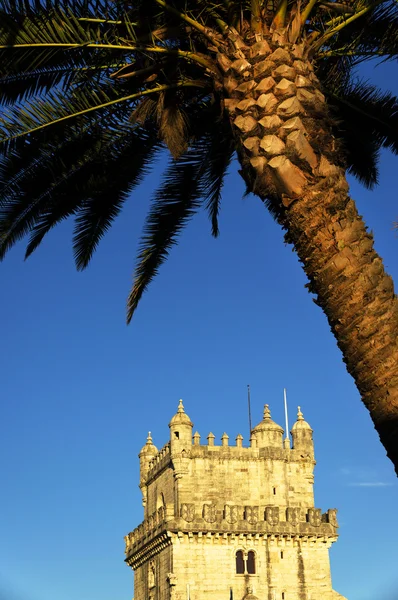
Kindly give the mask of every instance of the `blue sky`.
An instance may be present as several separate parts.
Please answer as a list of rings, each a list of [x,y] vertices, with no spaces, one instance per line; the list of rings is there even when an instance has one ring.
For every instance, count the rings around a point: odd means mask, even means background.
[[[242,200],[243,186],[234,164],[225,188],[219,240],[210,238],[207,216],[201,213],[190,225],[144,298],[130,327],[125,326],[125,300],[128,293],[137,245],[150,192],[159,180],[159,167],[132,197],[85,273],[75,272],[71,248],[71,222],[57,228],[28,262],[23,263],[23,244],[17,247],[0,267],[2,287],[1,333],[2,405],[0,441],[2,488],[0,499],[0,597],[15,600],[117,600],[132,598],[133,574],[124,564],[124,535],[142,521],[141,495],[138,486],[138,453],[150,429],[159,448],[168,440],[168,421],[174,413],[180,396],[203,439],[211,430],[219,439],[225,430],[232,439],[240,432],[248,442],[246,386],[251,385],[253,422],[260,421],[263,403],[269,402],[274,419],[283,425],[283,387],[287,387],[291,420],[299,403],[314,432],[317,463],[315,474],[316,506],[339,508],[340,538],[331,551],[333,586],[351,600],[392,600],[398,596],[396,557],[398,488],[395,475],[348,374],[324,317],[304,287],[306,281],[293,251],[284,244],[282,232],[255,196]],[[374,235],[388,272],[398,281],[398,236],[392,225],[398,217],[396,194],[398,159],[385,152],[381,165],[381,185],[372,193],[351,180],[351,192]],[[392,89],[394,69],[384,65],[377,70],[376,79],[383,87]]]

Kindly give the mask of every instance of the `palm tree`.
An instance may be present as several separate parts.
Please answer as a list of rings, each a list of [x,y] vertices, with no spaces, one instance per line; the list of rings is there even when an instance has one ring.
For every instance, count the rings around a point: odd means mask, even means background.
[[[363,60],[396,58],[398,53],[398,6],[395,0],[79,0],[0,0],[0,98],[3,114],[0,120],[1,172],[0,254],[2,258],[19,238],[29,234],[26,257],[34,251],[51,228],[67,217],[75,216],[74,249],[77,269],[85,269],[96,247],[136,185],[142,181],[156,157],[167,145],[172,157],[148,213],[132,290],[128,299],[128,322],[145,290],[188,220],[204,205],[210,216],[213,236],[218,234],[217,222],[224,176],[236,153],[248,191],[257,195],[286,232],[285,239],[295,248],[309,281],[308,287],[325,314],[387,453],[398,471],[398,304],[391,281],[373,247],[373,241],[348,194],[347,171],[371,188],[378,180],[377,162],[381,146],[398,153],[398,100],[356,77],[355,69]]]

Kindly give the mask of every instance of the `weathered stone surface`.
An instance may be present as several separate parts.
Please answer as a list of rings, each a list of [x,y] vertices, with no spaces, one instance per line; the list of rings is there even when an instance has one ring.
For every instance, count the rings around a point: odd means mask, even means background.
[[[256,101],[252,98],[246,98],[242,100],[237,104],[237,109],[244,112],[245,111],[249,108],[254,105],[256,105]]]
[[[294,95],[296,91],[296,87],[294,83],[289,80],[283,77],[275,87],[274,91],[275,95],[280,96],[290,96]]]
[[[273,115],[266,116],[259,120],[259,124],[267,130],[275,129],[275,130],[279,128],[281,126],[282,122],[282,121],[278,115],[273,114]]]
[[[297,97],[292,97],[285,100],[278,106],[277,113],[282,116],[291,117],[305,112],[304,108],[301,104]]]
[[[278,101],[274,95],[275,94],[270,93],[266,94],[261,94],[257,100],[257,105],[261,108],[262,108],[264,113],[269,113],[273,112],[278,103]]]
[[[247,116],[239,115],[234,121],[234,125],[244,133],[250,133],[256,129],[258,125],[256,120],[252,117],[251,116]]]
[[[268,162],[268,166],[274,170],[282,192],[290,197],[295,197],[301,194],[306,184],[307,180],[303,172],[290,161],[287,157],[280,155],[273,158]]]
[[[325,103],[326,99],[324,95],[320,90],[316,89],[315,88],[314,93],[315,95],[317,100],[321,103]]]
[[[269,91],[273,88],[275,84],[275,80],[271,77],[266,77],[261,80],[255,88],[255,92],[265,93]]]
[[[328,549],[337,538],[336,510],[330,510],[323,514],[314,505],[313,486],[314,454],[311,429],[304,420],[297,421],[292,430],[294,448],[282,441],[283,430],[267,416],[254,428],[250,446],[242,446],[242,436],[237,436],[236,445],[229,445],[230,438],[224,433],[221,445],[214,444],[214,435],[208,435],[208,445],[200,445],[200,435],[196,433],[192,444],[192,424],[185,412],[179,412],[170,421],[170,441],[158,452],[150,439],[140,452],[140,486],[144,503],[144,521],[126,537],[126,562],[134,571],[134,600],[216,600],[232,597],[238,600],[247,597],[247,588],[253,586],[253,592],[258,599],[279,598],[302,600],[305,580],[305,598],[321,600],[345,600],[332,590]],[[276,169],[268,169],[265,157],[260,156],[249,159],[258,177],[271,178]],[[242,550],[242,561],[247,566],[250,551],[255,573],[237,573],[236,554]],[[276,157],[270,163],[280,161],[281,157]]]
[[[281,65],[273,71],[273,76],[277,78],[284,78],[289,79],[293,82],[296,76],[296,72],[294,68],[285,64],[284,64],[282,65]]]
[[[286,146],[288,150],[293,150],[301,160],[304,160],[313,169],[317,166],[318,162],[317,156],[311,146],[303,132],[299,130],[295,130],[287,136]]]
[[[279,139],[276,135],[265,135],[260,141],[260,146],[264,151],[267,156],[274,156],[282,153],[285,149],[285,145],[283,141]]]

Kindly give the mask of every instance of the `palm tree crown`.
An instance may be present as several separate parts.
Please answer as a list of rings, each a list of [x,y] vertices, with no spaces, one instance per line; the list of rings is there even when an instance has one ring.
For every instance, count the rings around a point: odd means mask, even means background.
[[[218,234],[217,218],[224,176],[235,151],[233,133],[224,111],[222,80],[222,51],[235,31],[244,37],[257,36],[259,32],[289,29],[291,40],[306,40],[312,60],[332,112],[336,137],[342,142],[340,161],[368,187],[377,183],[377,159],[381,145],[398,152],[398,100],[368,84],[353,80],[354,67],[370,57],[395,58],[398,50],[398,5],[391,1],[351,1],[344,3],[313,0],[303,4],[288,0],[273,2],[225,0],[216,4],[205,0],[179,1],[149,0],[129,2],[108,0],[63,2],[2,0],[1,4],[0,49],[1,68],[0,93],[3,117],[0,123],[1,163],[1,257],[21,236],[31,233],[25,256],[29,256],[52,227],[69,216],[75,216],[74,250],[77,267],[83,269],[132,190],[147,173],[156,155],[165,144],[173,155],[148,216],[133,290],[129,300],[129,320],[141,295],[185,223],[203,204],[210,213],[213,236]]]
[[[150,207],[140,247],[133,288],[128,299],[128,320],[186,222],[203,206],[209,213],[213,235],[218,235],[218,216],[224,177],[236,153],[248,191],[257,194],[285,230],[287,241],[293,244],[309,280],[308,287],[324,311],[347,364],[398,474],[398,304],[391,281],[373,247],[372,239],[347,192],[346,170],[370,187],[377,183],[379,150],[384,147],[398,154],[398,99],[355,77],[356,67],[363,61],[396,59],[398,52],[398,3],[391,0],[189,0],[0,0],[0,259],[21,238],[29,233],[26,257],[32,253],[55,224],[71,216],[75,218],[73,244],[77,269],[86,268],[99,242],[134,189],[147,174],[157,154],[169,148],[171,159]]]

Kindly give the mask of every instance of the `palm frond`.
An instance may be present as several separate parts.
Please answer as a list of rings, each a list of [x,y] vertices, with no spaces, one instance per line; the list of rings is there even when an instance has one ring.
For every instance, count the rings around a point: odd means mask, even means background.
[[[204,161],[203,186],[205,193],[203,200],[211,222],[212,234],[215,238],[219,235],[218,218],[221,201],[221,195],[225,177],[235,151],[235,147],[229,124],[225,118],[215,125],[211,138],[211,143]]]
[[[203,170],[203,160],[210,142],[209,138],[205,137],[192,147],[178,160],[171,163],[165,174],[147,218],[141,242],[137,265],[134,276],[134,283],[127,302],[127,321],[130,321],[141,297],[161,265],[166,259],[172,246],[176,243],[178,236],[186,224],[198,210],[200,206],[200,199],[203,194],[203,183],[200,177]]]
[[[153,163],[154,154],[160,148],[160,143],[155,132],[135,128],[124,141],[122,148],[118,148],[116,156],[108,158],[102,154],[99,164],[101,172],[90,177],[84,190],[85,199],[78,210],[75,225],[73,243],[76,265],[79,270],[84,269],[88,264],[101,239],[109,228],[121,209],[123,204],[136,186],[140,183]]]
[[[350,82],[343,86],[331,90],[330,103],[337,108],[336,117],[338,122],[337,135],[342,138],[346,152],[347,165],[351,173],[360,179],[366,186],[371,187],[377,183],[377,165],[380,147],[389,148],[394,154],[398,154],[398,98],[387,92],[382,92],[375,87],[363,82],[359,81],[354,84]]]

